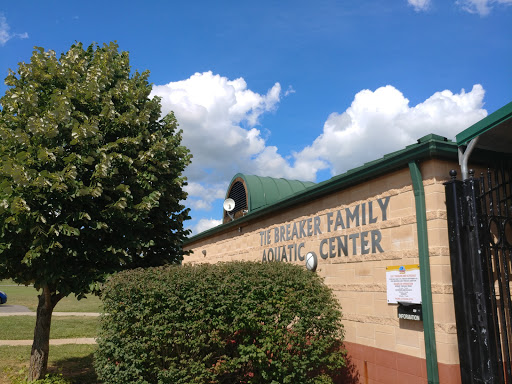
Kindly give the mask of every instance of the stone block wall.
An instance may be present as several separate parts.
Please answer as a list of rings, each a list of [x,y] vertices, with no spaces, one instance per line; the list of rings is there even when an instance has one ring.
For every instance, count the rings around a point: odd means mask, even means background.
[[[371,375],[366,379],[379,380],[369,372],[387,368],[401,373],[398,363],[403,356],[425,363],[425,350],[422,321],[398,320],[397,305],[387,303],[386,267],[419,263],[415,199],[409,169],[404,168],[289,209],[277,211],[256,221],[242,224],[237,228],[188,244],[193,254],[184,258],[186,263],[212,263],[237,260],[268,261],[270,252],[274,260],[279,256],[280,262],[290,262],[306,265],[300,258],[310,251],[316,252],[318,260],[318,273],[333,290],[341,305],[344,319],[345,338],[349,354],[354,351],[353,360],[361,375]],[[420,164],[425,193],[435,331],[437,354],[442,382],[458,382],[458,352],[452,290],[444,190],[443,184],[449,177],[449,172],[456,164],[440,160],[430,160]],[[388,359],[381,364],[374,358],[381,355],[379,351],[387,352]],[[426,382],[425,370],[419,370],[417,377],[420,382]],[[364,360],[365,351],[369,359]],[[371,359],[372,368],[368,368]]]

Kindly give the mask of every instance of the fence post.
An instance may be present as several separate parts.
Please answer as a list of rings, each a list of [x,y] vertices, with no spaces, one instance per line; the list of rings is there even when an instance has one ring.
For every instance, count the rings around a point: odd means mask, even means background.
[[[462,383],[504,383],[503,372],[499,367],[496,340],[496,330],[494,326],[486,261],[481,248],[483,231],[482,218],[478,215],[479,209],[479,181],[472,178],[462,181],[455,180],[457,172],[453,170],[449,172],[452,179],[445,183],[445,189],[452,279],[461,375]]]

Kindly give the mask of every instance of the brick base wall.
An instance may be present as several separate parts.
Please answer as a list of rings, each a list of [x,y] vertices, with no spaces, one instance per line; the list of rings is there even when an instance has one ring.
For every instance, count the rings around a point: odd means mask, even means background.
[[[347,360],[348,365],[346,370],[340,379],[338,383],[361,384],[396,384],[400,383],[415,384],[428,384],[427,377],[426,360],[421,358],[406,355],[399,353],[353,343],[345,342],[344,344],[347,351]],[[439,363],[438,366],[440,384],[460,384],[461,382],[459,365],[451,365]]]

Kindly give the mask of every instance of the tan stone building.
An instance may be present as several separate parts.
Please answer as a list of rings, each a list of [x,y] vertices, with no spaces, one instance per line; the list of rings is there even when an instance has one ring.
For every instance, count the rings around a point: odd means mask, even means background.
[[[184,263],[212,263],[237,260],[306,264],[307,254],[317,263],[316,271],[333,290],[342,307],[346,347],[350,362],[360,383],[461,383],[459,352],[452,280],[445,189],[444,183],[450,179],[450,170],[459,169],[458,144],[436,135],[428,135],[402,150],[395,152],[319,184],[239,174],[233,178],[226,195],[235,205],[225,210],[223,224],[192,237],[184,245],[194,253],[185,257]],[[412,310],[421,309],[421,316],[413,314]]]

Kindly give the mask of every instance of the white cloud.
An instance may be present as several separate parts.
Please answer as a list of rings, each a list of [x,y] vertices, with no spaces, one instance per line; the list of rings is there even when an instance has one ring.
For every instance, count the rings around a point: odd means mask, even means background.
[[[493,5],[512,5],[512,0],[458,0],[456,3],[464,10],[470,13],[477,14],[481,16],[485,16],[489,14]]]
[[[10,27],[7,22],[7,19],[1,13],[0,16],[0,46],[2,46],[6,44],[9,40],[16,37],[19,38],[24,39],[28,38],[28,34],[27,32],[20,34],[13,33],[15,34],[13,34],[8,31],[10,31]]]
[[[200,184],[196,182],[189,182],[187,186],[184,187],[184,190],[189,194],[189,198],[186,203],[194,209],[199,210],[211,210],[212,204],[215,200],[224,198],[226,191],[228,187],[228,182],[211,185],[206,185]]]
[[[186,204],[195,211],[208,211],[212,209],[212,204],[225,196],[229,181],[238,172],[278,177],[284,177],[314,180],[316,176],[315,167],[301,167],[300,174],[277,152],[277,148],[268,146],[258,127],[261,116],[266,113],[275,111],[281,98],[281,86],[277,82],[263,95],[249,89],[243,77],[233,80],[208,72],[195,74],[188,79],[163,85],[154,86],[151,94],[161,96],[163,115],[173,110],[183,131],[183,144],[188,147],[193,155],[192,163],[185,172],[190,184],[185,188],[189,196]],[[285,94],[293,93],[291,86]]]
[[[361,90],[355,97],[350,107],[342,113],[332,113],[325,122],[322,134],[316,138],[312,145],[295,154],[296,163],[309,164],[323,161],[328,164],[333,175],[341,173],[411,144],[424,135],[435,133],[453,139],[456,134],[486,116],[487,112],[482,108],[485,91],[479,83],[466,93],[463,89],[457,95],[448,90],[436,93],[423,102],[413,107],[409,106],[409,102],[399,90],[390,85],[373,90]]]
[[[287,95],[294,94],[296,92],[291,85],[290,85],[286,91],[285,92],[284,96],[289,96]]]
[[[199,220],[197,224],[193,227],[191,228],[192,232],[192,234],[197,234],[214,227],[220,225],[222,222],[222,220],[212,219],[213,218],[207,219],[203,219],[205,218]]]
[[[481,85],[474,85],[470,92],[461,91],[457,93],[447,90],[435,93],[424,101],[414,106],[409,106],[409,100],[398,90],[390,85],[373,90],[362,90],[356,94],[352,103],[345,111],[332,113],[327,119],[320,134],[311,144],[292,153],[281,155],[277,146],[269,145],[258,127],[262,115],[276,110],[282,96],[281,86],[277,82],[263,95],[250,90],[243,78],[233,80],[208,72],[195,74],[188,79],[154,87],[152,94],[162,97],[162,113],[174,111],[183,132],[183,142],[193,153],[192,164],[186,169],[189,185],[185,188],[189,195],[186,205],[192,208],[193,219],[201,218],[200,211],[209,211],[216,205],[220,217],[219,201],[224,198],[230,180],[238,172],[266,176],[315,181],[319,171],[328,170],[334,175],[339,174],[389,153],[401,149],[427,134],[434,133],[453,139],[456,134],[487,115],[483,107],[484,90]],[[200,219],[194,227],[195,234],[221,222],[220,221]],[[292,127],[283,127],[292,133]],[[267,136],[272,133],[265,130]]]
[[[430,6],[430,0],[407,0],[409,4],[410,5],[414,7],[415,11],[419,12],[422,11],[426,11]]]
[[[463,9],[463,10],[473,14],[478,14],[481,16],[485,16],[489,14],[491,10],[494,5],[512,5],[512,0],[456,0],[455,3]],[[431,7],[431,0],[407,0],[408,4],[412,6],[417,12],[426,11]]]
[[[210,182],[217,183],[221,180],[229,180],[238,170],[255,171],[250,166],[252,159],[265,149],[265,141],[256,127],[262,114],[267,112],[274,111],[280,100],[281,88],[279,83],[275,83],[264,96],[249,90],[243,78],[232,80],[208,72],[195,74],[186,80],[153,87],[152,94],[162,97],[162,110],[164,114],[174,111],[183,131],[183,142],[192,152],[194,157],[187,171],[188,178],[194,182]]]
[[[326,165],[320,160],[306,165],[302,164],[292,165],[278,153],[277,147],[267,146],[266,141],[258,127],[261,116],[266,113],[275,111],[281,99],[281,86],[276,82],[263,96],[249,89],[243,77],[233,80],[208,72],[195,74],[188,79],[163,85],[153,86],[152,94],[162,97],[162,112],[165,114],[173,110],[183,131],[183,144],[189,148],[193,155],[192,163],[187,169],[186,173],[190,183],[196,183],[216,185],[220,182],[227,183],[237,172],[295,179],[312,180],[316,179],[316,171]],[[296,92],[290,86],[284,96]],[[202,202],[202,207],[208,207],[209,203]],[[195,196],[192,190],[189,195]]]

